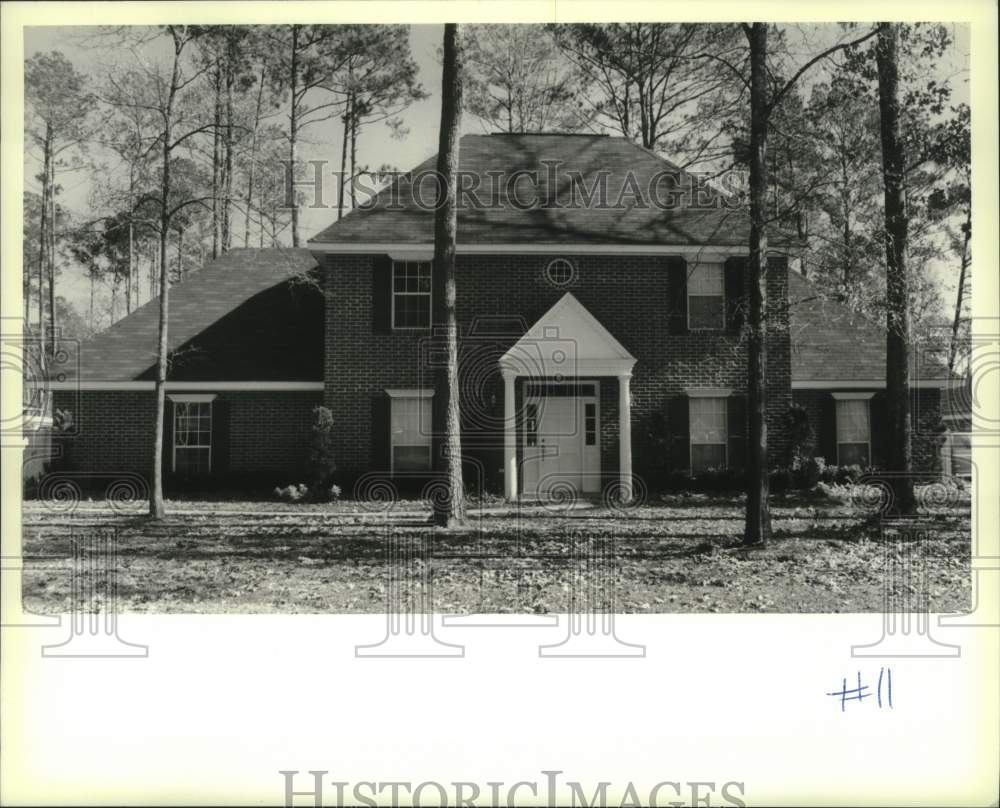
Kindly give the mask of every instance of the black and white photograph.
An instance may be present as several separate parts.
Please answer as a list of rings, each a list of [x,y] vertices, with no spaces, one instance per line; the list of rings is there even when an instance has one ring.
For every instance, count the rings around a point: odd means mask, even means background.
[[[886,20],[764,21],[673,21],[679,3],[596,22],[560,3],[547,22],[495,21],[487,13],[399,10],[382,17],[357,4],[315,3],[200,14],[201,3],[127,4],[153,17],[60,18],[61,3],[17,29],[21,98],[3,97],[5,124],[4,171],[22,173],[21,195],[5,202],[4,285],[3,343],[4,373],[21,382],[21,412],[3,416],[5,509],[21,521],[3,536],[4,625],[35,637],[36,664],[149,665],[157,646],[137,628],[170,618],[366,615],[369,641],[345,643],[344,666],[465,658],[475,643],[527,633],[533,663],[656,665],[657,629],[632,617],[728,619],[737,627],[785,614],[807,621],[864,615],[871,630],[840,649],[847,661],[814,689],[831,717],[865,712],[871,721],[914,702],[904,666],[918,659],[961,664],[965,629],[998,624],[995,515],[997,424],[996,210],[973,206],[996,196],[995,145],[974,132],[973,27],[967,7],[907,21],[905,4],[884,4]],[[316,776],[337,763],[301,758],[270,767],[268,804],[651,805],[860,804],[893,799],[891,784],[835,801],[742,778],[673,778],[657,792],[631,774],[608,783],[581,768],[557,785],[542,765],[522,783],[411,782],[401,794],[367,771]],[[721,652],[711,663],[738,672],[751,661]],[[603,667],[617,690],[633,674]],[[232,805],[215,791],[184,795]],[[997,8],[983,7],[995,35]],[[133,791],[140,802],[171,797]]]

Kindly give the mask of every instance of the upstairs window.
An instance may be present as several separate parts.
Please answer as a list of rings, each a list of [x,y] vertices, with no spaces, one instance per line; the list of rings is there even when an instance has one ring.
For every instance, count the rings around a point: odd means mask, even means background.
[[[700,263],[694,265],[687,279],[688,313],[688,330],[721,330],[725,328],[725,285],[723,263]]]
[[[212,397],[192,397],[171,397],[174,405],[173,432],[173,448],[172,469],[177,474],[205,474],[211,472]]]
[[[727,398],[691,397],[689,402],[690,458],[692,473],[700,473],[715,469],[724,469],[727,465]]]
[[[846,398],[836,400],[836,416],[838,465],[858,465],[864,467],[870,466],[870,399],[866,398]]]
[[[394,330],[419,329],[428,329],[431,323],[431,261],[392,261],[392,325]]]

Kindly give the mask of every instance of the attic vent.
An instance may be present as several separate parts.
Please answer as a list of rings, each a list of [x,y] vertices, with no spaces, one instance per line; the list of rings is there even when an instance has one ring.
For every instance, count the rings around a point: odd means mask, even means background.
[[[547,283],[558,288],[564,288],[572,284],[576,277],[576,271],[574,266],[568,259],[562,258],[556,258],[547,265],[544,271],[544,277]]]

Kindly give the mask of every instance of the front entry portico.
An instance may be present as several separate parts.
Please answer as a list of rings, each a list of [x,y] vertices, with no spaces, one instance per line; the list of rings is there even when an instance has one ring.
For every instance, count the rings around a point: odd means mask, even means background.
[[[631,421],[630,381],[635,359],[571,293],[567,293],[526,332],[498,361],[505,383],[504,412],[505,437],[505,496],[514,501],[522,491],[518,473],[523,471],[523,494],[547,496],[559,486],[568,486],[581,493],[595,493],[601,489],[599,387],[593,378],[612,376],[618,378],[619,408],[619,462],[620,496],[629,500],[632,494]],[[525,378],[523,411],[516,412],[516,379]],[[522,464],[518,467],[518,423],[521,427]]]

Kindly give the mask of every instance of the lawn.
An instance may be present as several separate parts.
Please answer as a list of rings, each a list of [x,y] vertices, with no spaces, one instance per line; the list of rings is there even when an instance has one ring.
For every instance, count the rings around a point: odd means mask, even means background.
[[[919,546],[927,565],[929,608],[936,612],[964,611],[971,607],[969,497],[963,493],[924,507],[917,521],[923,540],[917,544],[882,540],[886,533],[850,503],[796,495],[774,498],[774,540],[763,549],[741,548],[742,505],[738,500],[699,495],[674,495],[625,511],[583,502],[570,507],[484,505],[470,509],[470,529],[440,533],[427,526],[428,506],[420,501],[400,502],[387,513],[354,501],[322,505],[224,502],[168,502],[168,519],[153,524],[144,519],[142,503],[114,509],[104,502],[82,502],[67,510],[64,504],[31,501],[24,503],[24,607],[37,613],[68,610],[72,583],[72,540],[117,532],[119,610],[127,612],[247,613],[371,613],[386,610],[389,536],[395,552],[413,553],[409,580],[433,582],[432,610],[447,613],[520,612],[567,612],[572,593],[589,582],[612,583],[617,612],[862,612],[882,610],[886,563],[913,558],[912,549]],[[892,592],[913,597],[913,589]]]

